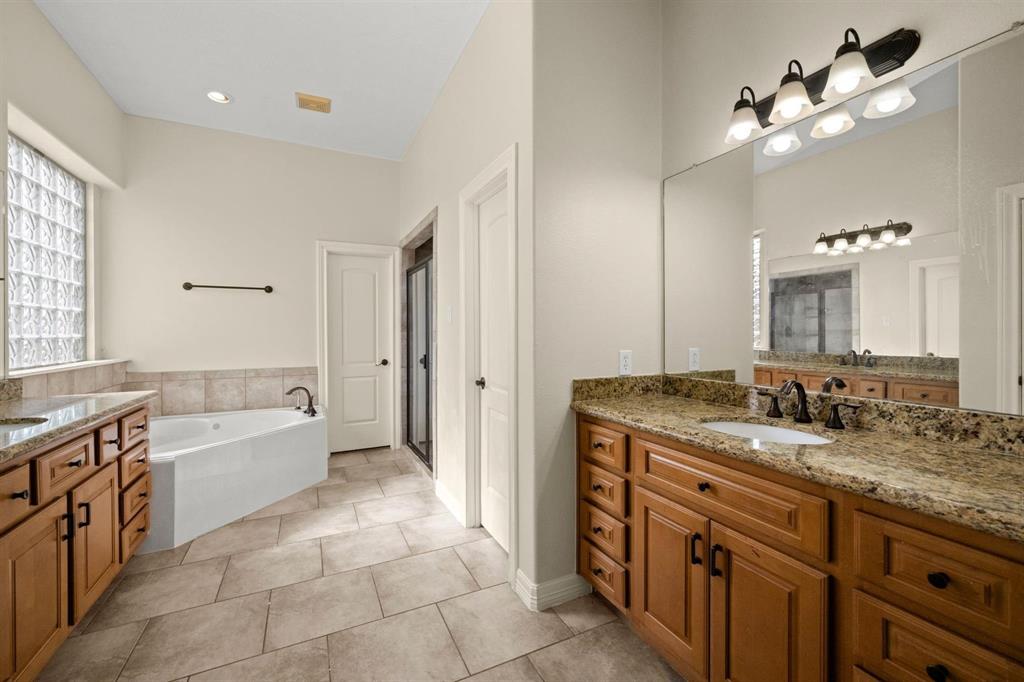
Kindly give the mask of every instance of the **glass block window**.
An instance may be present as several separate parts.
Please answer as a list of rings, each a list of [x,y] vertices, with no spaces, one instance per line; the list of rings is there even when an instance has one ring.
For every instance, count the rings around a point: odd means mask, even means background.
[[[753,349],[761,348],[761,296],[762,274],[762,233],[757,233],[752,238],[752,325]]]
[[[86,350],[85,183],[18,138],[8,134],[7,220],[8,362],[11,370],[83,361]]]

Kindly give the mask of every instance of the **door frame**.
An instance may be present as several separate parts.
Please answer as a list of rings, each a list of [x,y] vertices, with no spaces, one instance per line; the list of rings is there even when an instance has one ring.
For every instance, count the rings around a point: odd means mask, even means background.
[[[515,569],[518,564],[518,329],[518,279],[517,144],[512,144],[463,188],[459,195],[460,270],[463,276],[462,310],[460,335],[464,342],[465,354],[461,370],[465,412],[466,489],[465,518],[467,528],[481,526],[481,457],[479,416],[481,403],[479,391],[473,382],[479,377],[480,365],[479,308],[479,229],[477,207],[502,189],[507,189],[507,208],[514,246],[510,271],[512,299],[511,339],[509,344],[512,379],[510,383],[509,468],[509,555],[508,576],[511,584],[515,585]]]
[[[401,374],[399,362],[401,355],[400,329],[401,325],[400,248],[396,246],[317,240],[316,244],[317,300],[317,354],[319,403],[326,411],[327,418],[330,419],[330,398],[327,378],[330,370],[327,319],[327,271],[328,255],[374,256],[386,258],[389,277],[392,281],[392,335],[390,352],[392,368],[392,426],[390,440],[391,449],[401,448]]]
[[[435,360],[433,356],[433,335],[434,331],[432,282],[433,272],[433,255],[405,270],[406,344],[405,371],[406,387],[405,416],[406,444],[421,460],[425,457],[429,460],[431,473],[435,470],[433,417],[434,401],[433,395],[434,385],[432,377]],[[427,335],[427,361],[426,372],[427,382],[426,401],[427,452],[421,452],[411,439],[409,424],[413,418],[412,410],[413,394],[410,378],[412,371],[412,345],[410,336],[412,329],[412,307],[409,302],[409,283],[413,274],[421,270],[426,270],[426,308],[425,315]]]
[[[924,271],[930,266],[958,264],[962,258],[958,255],[912,260],[908,262],[909,274],[909,317],[911,321],[911,343],[918,355],[924,356],[926,351],[924,347],[926,336],[925,324],[926,320],[922,307],[925,301],[922,289]]]
[[[995,279],[997,311],[996,357],[996,410],[1020,415],[1024,409],[1018,377],[1024,374],[1024,348],[1022,344],[1022,329],[1024,325],[1023,301],[1024,276],[1022,238],[1022,229],[1024,225],[1024,182],[997,188],[997,245],[1000,253],[997,258]]]

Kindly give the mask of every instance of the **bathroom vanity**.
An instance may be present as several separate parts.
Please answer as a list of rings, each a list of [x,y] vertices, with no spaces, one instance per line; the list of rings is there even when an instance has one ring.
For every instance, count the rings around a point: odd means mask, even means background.
[[[0,516],[0,680],[33,679],[115,578],[148,534],[150,523],[149,411],[146,403],[155,396],[151,391],[58,397],[42,400],[10,400],[0,404]]]
[[[831,389],[837,394],[854,395],[867,398],[885,399],[956,408],[959,404],[958,379],[938,373],[888,371],[884,368],[837,366],[801,365],[794,363],[777,364],[755,363],[753,367],[754,384],[779,388],[788,380],[798,380],[809,390],[819,390],[827,377],[840,377],[847,387]]]

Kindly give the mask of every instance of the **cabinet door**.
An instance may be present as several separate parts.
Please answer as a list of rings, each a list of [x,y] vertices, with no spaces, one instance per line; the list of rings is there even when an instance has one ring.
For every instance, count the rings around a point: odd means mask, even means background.
[[[678,504],[641,488],[636,488],[634,503],[634,559],[632,609],[634,620],[642,631],[660,643],[662,649],[688,667],[702,679],[707,678],[707,576],[706,571],[709,519]]]
[[[716,681],[753,682],[760,680],[788,680],[792,682],[808,682],[827,679],[827,575],[728,528],[712,523],[709,563],[711,602],[711,679]]]
[[[117,463],[109,463],[97,474],[72,490],[72,510],[75,524],[73,562],[74,578],[74,604],[75,623],[81,618],[111,582],[120,568],[118,547],[120,532],[118,504]]]
[[[37,674],[68,633],[67,500],[61,497],[0,537],[0,679],[7,679],[28,671],[29,678]]]

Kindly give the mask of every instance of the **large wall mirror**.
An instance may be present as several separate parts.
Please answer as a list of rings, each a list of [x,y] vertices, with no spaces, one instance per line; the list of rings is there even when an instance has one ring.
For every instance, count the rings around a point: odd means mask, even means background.
[[[740,382],[774,385],[795,377],[813,391],[827,375],[844,378],[846,394],[1020,414],[1022,410],[1022,242],[1024,197],[1024,33],[1015,31],[932,65],[901,75],[910,96],[870,91],[842,104],[850,116],[839,134],[811,133],[821,112],[787,127],[771,126],[756,140],[664,180],[665,369],[669,374],[724,369]]]

